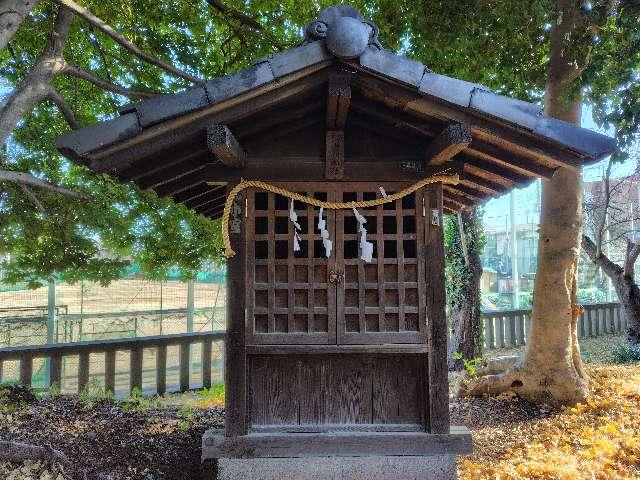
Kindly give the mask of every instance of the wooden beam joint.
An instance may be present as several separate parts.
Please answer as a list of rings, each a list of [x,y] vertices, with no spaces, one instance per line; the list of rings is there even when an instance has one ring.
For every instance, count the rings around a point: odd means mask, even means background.
[[[452,123],[445,128],[439,135],[437,135],[429,145],[425,153],[425,163],[428,165],[441,165],[451,160],[471,143],[472,137],[469,129],[465,124],[457,123]]]
[[[207,127],[207,146],[210,152],[214,154],[218,160],[228,167],[235,168],[243,168],[246,162],[246,154],[233,134],[227,126],[223,124],[212,124]]]

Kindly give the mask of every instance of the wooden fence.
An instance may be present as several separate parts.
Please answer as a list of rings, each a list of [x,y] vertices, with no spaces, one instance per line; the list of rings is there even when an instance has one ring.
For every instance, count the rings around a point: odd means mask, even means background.
[[[45,359],[47,374],[46,386],[61,385],[63,360],[67,357],[78,356],[78,368],[73,372],[77,377],[77,388],[79,392],[89,384],[90,364],[90,355],[104,355],[103,372],[105,390],[116,392],[116,373],[128,375],[129,379],[128,391],[143,388],[143,358],[145,350],[152,349],[155,357],[155,392],[161,394],[167,392],[167,351],[169,347],[178,346],[179,368],[179,391],[186,391],[190,389],[192,363],[191,358],[191,348],[195,345],[201,345],[199,368],[201,380],[198,385],[208,389],[212,383],[212,347],[214,342],[223,342],[225,337],[225,331],[216,331],[121,339],[5,348],[0,349],[0,381],[4,380],[3,375],[3,365],[9,361],[19,361],[19,380],[21,384],[32,385],[34,359]],[[116,352],[125,352],[129,354],[129,365],[125,372],[116,372]]]
[[[178,390],[183,392],[191,388],[191,377],[194,372],[199,374],[198,387],[209,388],[212,384],[212,347],[214,343],[224,343],[225,331],[215,331],[122,339],[43,345],[0,348],[0,381],[8,380],[3,375],[4,364],[11,361],[19,361],[19,382],[26,385],[32,385],[34,359],[44,359],[47,376],[45,387],[61,383],[63,360],[68,357],[78,357],[78,366],[72,373],[76,378],[78,392],[86,387],[90,377],[90,355],[103,356],[103,369],[100,376],[104,377],[104,389],[116,392],[116,375],[128,375],[128,391],[143,388],[143,363],[145,352],[152,351],[156,361],[151,371],[155,377],[153,390],[145,389],[145,393],[165,393],[167,389],[167,352],[169,347],[178,347]],[[526,345],[531,322],[529,309],[482,313],[486,349],[505,348]],[[578,324],[578,337],[593,337],[605,334],[625,332],[627,326],[617,303],[585,305]],[[116,372],[116,352],[124,352],[129,354],[128,367],[123,371]],[[197,372],[191,359],[191,350],[194,345],[200,345],[201,352]]]
[[[486,312],[482,314],[484,329],[484,345],[486,349],[518,347],[526,344],[531,324],[530,310],[512,310],[504,311]],[[578,337],[596,337],[604,334],[621,333],[625,331],[627,327],[624,318],[621,314],[619,303],[606,303],[602,304],[583,305],[584,309],[578,320]]]

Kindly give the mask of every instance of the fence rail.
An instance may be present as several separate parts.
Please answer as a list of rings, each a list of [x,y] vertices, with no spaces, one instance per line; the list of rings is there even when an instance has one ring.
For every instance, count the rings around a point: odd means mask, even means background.
[[[103,355],[103,370],[99,375],[104,377],[104,389],[116,392],[116,374],[128,376],[129,380],[127,387],[128,391],[143,388],[143,372],[152,377],[154,387],[145,389],[145,393],[164,394],[167,390],[167,376],[168,370],[167,353],[169,348],[177,347],[178,390],[184,392],[191,388],[191,377],[194,373],[199,375],[198,385],[208,389],[212,384],[212,348],[215,343],[224,343],[225,331],[203,332],[69,343],[0,348],[0,381],[8,380],[2,375],[7,362],[19,361],[18,376],[21,384],[32,385],[35,359],[44,359],[46,376],[45,388],[55,384],[59,385],[63,379],[62,368],[64,360],[70,357],[78,357],[78,366],[71,374],[77,382],[77,390],[82,391],[90,381],[90,355]],[[531,321],[529,309],[505,311],[487,312],[482,314],[484,329],[484,347],[488,349],[516,347],[526,345],[529,335]],[[617,303],[584,305],[584,311],[578,319],[578,338],[624,332],[627,326]],[[128,366],[116,373],[116,353],[124,352],[129,355]],[[145,370],[143,366],[145,357],[150,354],[156,358],[152,368]],[[199,345],[201,349],[199,362],[192,362],[192,348]],[[224,360],[220,358],[221,370]]]
[[[63,360],[70,356],[78,356],[78,367],[76,371],[78,392],[84,389],[89,382],[90,366],[90,354],[104,355],[104,389],[116,392],[116,352],[125,352],[129,353],[129,365],[126,372],[117,373],[129,375],[129,392],[143,387],[143,362],[145,349],[154,349],[155,360],[155,392],[161,394],[167,392],[167,349],[177,345],[179,362],[179,392],[189,391],[192,365],[191,356],[191,346],[201,344],[200,374],[202,387],[207,388],[212,385],[212,346],[214,342],[224,341],[225,331],[215,331],[122,339],[30,346],[0,348],[0,381],[3,380],[3,367],[6,362],[15,360],[19,361],[19,382],[25,385],[32,385],[34,359],[45,359],[45,369],[47,373],[46,387],[50,387],[54,384],[61,385]]]
[[[529,335],[531,324],[530,310],[511,310],[505,311],[484,312],[482,316],[484,331],[484,347],[488,349],[516,347],[526,345]],[[596,337],[604,334],[621,333],[625,331],[627,327],[618,303],[597,304],[583,305],[584,309],[578,319],[578,338],[591,337]]]

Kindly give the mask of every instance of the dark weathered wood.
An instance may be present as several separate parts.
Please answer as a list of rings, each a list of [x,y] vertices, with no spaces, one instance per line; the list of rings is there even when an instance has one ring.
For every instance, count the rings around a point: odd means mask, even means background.
[[[535,161],[512,152],[496,145],[475,138],[465,152],[470,156],[505,167],[523,175],[536,178],[539,177],[549,179],[553,176],[555,169],[544,165]]]
[[[31,386],[33,367],[33,357],[27,354],[20,357],[20,368],[19,379],[21,384],[27,386]]]
[[[466,454],[472,451],[471,434],[465,427],[455,427],[437,435],[420,432],[337,432],[328,434],[318,433],[298,433],[294,434],[276,433],[251,434],[231,440],[216,432],[207,432],[203,439],[203,458],[290,457],[337,456],[408,455]]]
[[[133,348],[130,352],[130,391],[134,391],[135,389],[142,390],[142,373],[143,351],[141,347],[138,346]]]
[[[155,173],[143,177],[136,181],[137,185],[143,190],[151,188],[155,188],[199,169],[206,163],[202,157],[194,157],[161,170]]]
[[[50,358],[50,362],[49,365],[50,369],[49,380],[49,386],[56,385],[61,388],[61,380],[62,358],[60,355],[53,354]]]
[[[90,355],[88,352],[84,352],[79,355],[78,374],[78,392],[81,392],[87,386],[89,379]]]
[[[204,166],[200,168],[190,172],[187,174],[177,178],[175,178],[168,182],[161,185],[155,189],[157,195],[161,197],[172,196],[190,189],[204,182],[203,171],[204,173]]]
[[[105,351],[105,390],[110,392],[115,393],[115,383],[116,353],[116,349],[110,349]]]
[[[202,364],[202,384],[203,388],[211,388],[211,376],[212,342],[211,340],[205,339],[202,343],[202,354],[201,358]]]
[[[346,123],[351,97],[350,78],[350,74],[334,74],[329,77],[326,114],[326,126],[327,130],[342,131]]]
[[[242,168],[246,160],[246,153],[227,125],[214,123],[207,127],[207,145],[211,153],[221,162],[226,166],[232,168]]]
[[[338,180],[343,178],[344,174],[344,131],[326,131],[326,146],[325,169],[325,179]]]
[[[434,225],[434,221],[429,221],[426,235],[427,261],[426,271],[429,287],[427,296],[428,336],[428,344],[430,349],[429,362],[429,419],[428,432],[443,434],[449,432],[449,393],[447,359],[447,325],[445,309],[444,251],[442,221],[442,188],[439,183],[430,188],[429,194],[425,200],[428,211],[427,218],[431,219],[434,210],[439,214],[439,225]]]
[[[458,123],[452,123],[445,128],[442,132],[431,141],[425,153],[425,163],[428,165],[441,165],[453,159],[456,155],[462,151],[471,143],[472,139],[470,131],[466,125]]]
[[[190,364],[189,360],[190,356],[190,347],[188,343],[181,343],[179,346],[179,383],[180,391],[183,392],[189,390],[190,384]]]
[[[209,165],[205,167],[203,175],[204,180],[216,184],[237,181],[241,178],[285,182],[304,182],[313,179],[320,180],[324,178],[325,172],[325,163],[323,158],[290,158],[270,159],[249,157],[245,168],[236,170],[217,165]],[[388,158],[383,161],[370,161],[357,159],[348,159],[344,164],[344,175],[339,181],[349,182],[360,181],[379,182],[383,180],[387,182],[415,182],[420,179],[442,172],[442,167],[415,168],[419,161],[418,156],[411,159],[392,159]],[[455,173],[459,169],[451,167],[451,171]]]
[[[241,212],[239,216],[240,220],[236,232],[231,231],[230,237],[236,251],[236,255],[227,260],[227,336],[225,346],[225,435],[231,437],[241,436],[247,434],[246,413],[246,355],[244,347],[245,339],[245,303],[246,241],[245,232],[246,228],[244,215],[245,209],[244,195],[236,197],[236,207]]]
[[[167,345],[162,345],[157,347],[156,360],[156,390],[159,395],[163,395],[166,391],[166,378],[167,356]]]

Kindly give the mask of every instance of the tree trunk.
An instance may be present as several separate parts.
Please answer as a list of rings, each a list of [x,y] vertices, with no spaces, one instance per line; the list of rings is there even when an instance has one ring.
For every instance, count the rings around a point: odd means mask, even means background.
[[[21,119],[29,113],[41,101],[47,98],[51,90],[51,83],[56,76],[63,72],[65,65],[63,51],[73,17],[72,12],[61,7],[56,17],[54,28],[46,48],[31,71],[21,82],[0,107],[0,148],[4,145],[10,135]]]
[[[621,306],[623,315],[627,323],[627,335],[629,343],[633,345],[640,344],[640,290],[634,279],[623,275],[618,276],[611,279],[618,296]]]
[[[15,33],[30,11],[38,4],[38,0],[0,0],[0,51],[5,48]]]
[[[537,270],[534,289],[532,323],[526,354],[522,362],[500,375],[489,375],[464,388],[463,393],[474,395],[486,393],[497,394],[506,390],[513,390],[520,396],[533,402],[557,405],[568,405],[584,401],[588,392],[588,379],[583,369],[577,337],[577,273],[581,236],[582,214],[582,194],[580,172],[560,167],[551,180],[543,183]],[[545,96],[545,114],[573,123],[580,124],[580,101],[566,102],[567,87],[580,73],[575,59],[567,57],[576,47],[569,45],[572,32],[578,30],[582,15],[572,0],[557,0],[555,16],[561,21],[555,23],[552,29],[550,58]]]
[[[452,335],[449,344],[448,366],[450,370],[461,370],[463,366],[462,360],[453,359],[453,354],[457,352],[465,359],[474,359],[480,357],[482,353],[482,336],[480,302],[480,281],[482,274],[482,267],[478,245],[479,237],[476,208],[472,210],[461,212],[462,224],[465,231],[456,230],[460,233],[456,241],[460,242],[461,235],[465,234],[474,237],[466,249],[466,259],[462,260],[469,263],[466,266],[469,275],[463,276],[460,295],[458,301],[451,302],[450,313],[450,327]]]

